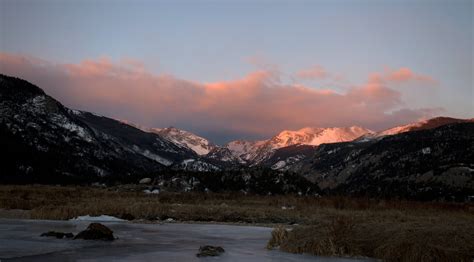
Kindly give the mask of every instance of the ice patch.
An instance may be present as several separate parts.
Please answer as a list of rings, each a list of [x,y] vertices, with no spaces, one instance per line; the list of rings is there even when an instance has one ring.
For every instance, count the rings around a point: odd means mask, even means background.
[[[125,220],[115,217],[106,215],[94,216],[86,215],[84,216],[79,216],[69,220],[72,221],[93,221],[110,222],[118,222],[125,221]]]

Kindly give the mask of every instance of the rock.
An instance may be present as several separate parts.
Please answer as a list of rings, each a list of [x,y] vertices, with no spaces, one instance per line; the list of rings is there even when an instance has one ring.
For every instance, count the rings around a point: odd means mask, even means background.
[[[111,241],[115,239],[114,234],[113,236],[113,231],[104,225],[99,223],[91,223],[87,228],[86,230],[82,231],[75,236],[74,239],[96,240],[106,240]]]
[[[139,184],[149,184],[153,181],[152,180],[151,178],[144,178],[140,180],[139,179]]]
[[[71,238],[75,236],[71,233],[58,232],[54,231],[48,231],[50,232],[43,233],[42,232],[41,237],[55,237],[59,239],[66,238]]]
[[[123,213],[120,218],[124,220],[126,220],[130,221],[135,219],[135,216],[131,215],[133,214],[127,213]]]
[[[155,221],[160,219],[158,217],[153,215],[150,215],[145,218],[145,219],[149,221]]]
[[[225,251],[222,247],[218,246],[214,246],[206,245],[207,246],[201,246],[199,249],[199,253],[195,256],[199,257],[212,256],[218,256],[225,252]]]

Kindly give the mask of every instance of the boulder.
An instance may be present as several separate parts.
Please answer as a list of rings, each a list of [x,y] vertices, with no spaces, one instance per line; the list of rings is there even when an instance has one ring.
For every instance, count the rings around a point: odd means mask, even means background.
[[[75,236],[74,239],[96,240],[106,240],[111,241],[115,239],[114,234],[113,236],[113,231],[104,225],[99,223],[91,223],[87,228],[86,230],[82,231]]]
[[[129,213],[123,213],[120,218],[124,220],[126,220],[130,221],[135,219],[135,216]]]
[[[71,238],[75,236],[71,233],[58,232],[54,231],[48,231],[50,232],[43,233],[42,232],[41,237],[55,237],[59,239],[66,238]]]
[[[225,251],[222,247],[218,246],[213,246],[207,245],[205,246],[201,246],[199,249],[199,253],[195,256],[199,257],[214,256],[218,256],[225,252]]]
[[[144,178],[140,180],[139,179],[139,184],[149,184],[153,181],[152,180],[151,178]]]

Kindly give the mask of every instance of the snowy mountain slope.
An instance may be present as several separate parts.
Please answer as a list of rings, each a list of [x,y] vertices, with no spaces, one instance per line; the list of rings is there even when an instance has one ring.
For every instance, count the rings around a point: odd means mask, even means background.
[[[333,143],[350,141],[367,134],[373,133],[372,131],[361,127],[354,126],[350,127],[339,128],[335,127],[331,128],[304,128],[295,131],[287,130],[281,132],[270,139],[252,142],[239,140],[230,142],[226,146],[232,153],[236,157],[240,158],[242,161],[252,165],[258,164],[270,158],[277,149],[295,145],[308,145],[315,146],[326,143]]]
[[[227,148],[221,146],[215,145],[208,140],[204,138],[185,130],[179,129],[174,127],[162,128],[149,128],[135,124],[126,120],[119,120],[121,122],[139,129],[143,131],[155,134],[172,143],[178,147],[181,148],[190,150],[197,154],[198,159],[190,165],[182,164],[186,162],[178,163],[176,168],[182,168],[189,171],[194,167],[196,167],[196,171],[205,171],[206,167],[209,167],[207,171],[215,171],[216,169],[232,168],[233,165],[238,166],[244,163]]]
[[[258,141],[253,141],[238,140],[227,143],[225,146],[231,153],[233,156],[241,160],[241,162],[245,163],[250,162],[257,157],[258,151],[262,148],[264,148],[267,142],[266,140]]]
[[[179,170],[194,171],[202,172],[219,171],[222,169],[218,167],[209,163],[200,160],[194,159],[186,159],[182,161],[182,162],[175,166],[175,168]]]
[[[227,163],[239,165],[242,164],[246,164],[240,158],[234,155],[232,151],[225,147],[217,146],[216,146],[204,157],[208,160],[212,160],[219,161]]]
[[[286,169],[303,175],[312,181],[316,182],[322,190],[328,190],[345,194],[353,194],[379,196],[392,196],[423,199],[456,199],[461,200],[465,197],[474,194],[474,121],[455,122],[449,124],[391,135],[387,135],[378,139],[340,143],[326,144],[317,147],[302,161],[287,164]],[[446,122],[442,119],[435,119],[426,123]]]
[[[67,179],[76,181],[104,177],[123,177],[156,172],[181,161],[196,156],[193,151],[179,147],[158,135],[145,132],[131,126],[109,118],[66,108],[62,104],[46,94],[39,88],[21,79],[0,75],[0,142],[4,163],[0,177],[3,181],[15,181],[19,179],[25,182],[29,180],[40,182],[52,180],[63,181]]]
[[[350,127],[345,127],[323,128],[303,128],[299,130],[295,131],[289,131],[285,130],[270,140],[273,149],[275,149],[298,144],[307,145],[314,145],[314,146],[326,143],[331,143],[351,141],[361,136],[372,132],[372,131],[361,127],[355,126]]]
[[[396,127],[379,132],[375,132],[358,126],[335,128],[304,128],[295,131],[287,130],[281,132],[277,135],[267,140],[253,141],[238,140],[230,142],[224,146],[218,146],[213,144],[208,140],[190,132],[172,127],[166,128],[146,128],[128,122],[124,122],[147,132],[151,132],[157,134],[181,148],[186,148],[192,150],[204,160],[222,168],[231,166],[244,165],[254,166],[262,164],[268,166],[271,161],[276,161],[271,166],[275,169],[285,169],[306,157],[306,154],[292,155],[290,154],[296,150],[283,150],[277,160],[273,156],[278,149],[299,145],[317,146],[323,144],[345,142],[351,141],[362,142],[375,139],[380,139],[386,136],[395,135],[401,133],[438,127],[446,124],[473,121],[472,119],[465,120],[443,117],[440,117]],[[287,156],[287,159],[283,159],[282,156]]]
[[[207,155],[215,146],[206,139],[196,135],[190,132],[172,127],[166,128],[150,128],[146,130],[160,135],[166,138],[174,143],[179,146],[191,149],[195,152],[200,156]]]

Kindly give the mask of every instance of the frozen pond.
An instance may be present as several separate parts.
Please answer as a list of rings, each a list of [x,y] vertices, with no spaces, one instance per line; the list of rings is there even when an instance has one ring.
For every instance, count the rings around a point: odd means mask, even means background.
[[[40,234],[51,230],[77,233],[85,229],[90,221],[57,221],[0,219],[0,261],[7,261],[147,261],[322,261],[338,262],[343,261],[356,261],[351,259],[316,257],[308,255],[299,255],[286,253],[274,250],[269,252],[265,247],[271,233],[271,228],[247,226],[203,224],[138,224],[126,222],[102,222],[114,231],[114,235],[120,239],[110,242],[102,241],[61,239],[45,237],[40,237]],[[219,257],[200,258],[195,257],[200,245],[216,245],[221,246],[225,249],[225,253]]]

